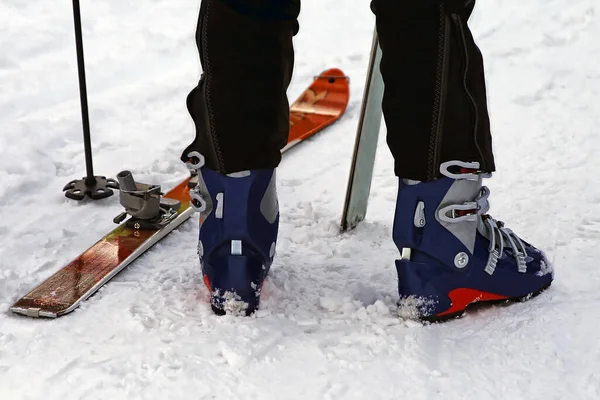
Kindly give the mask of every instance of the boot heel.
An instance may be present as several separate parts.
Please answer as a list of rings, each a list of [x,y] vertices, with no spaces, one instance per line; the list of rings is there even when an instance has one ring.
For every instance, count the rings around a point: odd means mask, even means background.
[[[212,274],[206,274],[205,276],[213,275],[213,282],[209,282],[211,295],[211,306],[214,312],[219,315],[229,314],[238,315],[249,315],[253,313],[258,309],[262,285],[266,274],[264,269],[262,263],[254,258],[241,255],[228,255],[220,262],[205,263],[206,271],[211,270],[217,272]]]
[[[431,264],[420,263],[407,260],[396,260],[396,267],[398,275],[398,287],[400,298],[398,303],[399,309],[399,313],[402,317],[413,318],[427,319],[438,314],[451,307],[451,303],[447,294],[432,285],[434,278],[440,273]]]

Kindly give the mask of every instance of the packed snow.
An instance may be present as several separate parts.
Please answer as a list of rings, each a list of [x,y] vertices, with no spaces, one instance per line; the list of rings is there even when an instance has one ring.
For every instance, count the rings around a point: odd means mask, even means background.
[[[213,316],[196,257],[197,224],[192,218],[71,314],[55,320],[37,320],[10,314],[10,305],[113,228],[112,218],[121,212],[117,196],[96,203],[66,200],[61,186],[85,174],[71,6],[69,1],[1,0],[0,15],[0,399],[448,399],[600,399],[600,269],[598,263],[600,232],[600,43],[600,7],[596,0],[500,0],[479,2],[471,26],[485,57],[498,173],[487,183],[492,191],[492,215],[547,252],[556,269],[556,281],[548,291],[524,304],[475,308],[464,318],[443,324],[426,325],[397,317],[395,259],[399,255],[390,238],[397,182],[382,131],[367,220],[351,233],[338,232],[374,23],[366,1],[304,0],[300,34],[295,38],[296,66],[288,97],[295,99],[318,72],[340,66],[351,78],[351,103],[340,122],[285,155],[278,173],[282,219],[276,260],[264,288],[261,310],[253,317]],[[194,37],[199,2],[157,0],[141,2],[106,0],[82,3],[95,167],[95,173],[114,177],[122,169],[130,169],[138,180],[171,188],[187,174],[177,157],[193,137],[193,126],[185,108],[185,98],[200,76]]]

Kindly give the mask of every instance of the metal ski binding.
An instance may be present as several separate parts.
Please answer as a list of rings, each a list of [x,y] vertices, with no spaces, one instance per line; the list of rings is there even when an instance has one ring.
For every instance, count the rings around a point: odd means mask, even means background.
[[[161,189],[159,185],[151,185],[135,182],[135,181],[130,171],[122,171],[117,176],[120,188],[120,203],[126,210],[112,220],[119,225],[129,215],[132,217],[125,223],[129,228],[136,229],[159,229],[166,225],[177,216],[180,205],[179,201],[167,198],[162,198]]]

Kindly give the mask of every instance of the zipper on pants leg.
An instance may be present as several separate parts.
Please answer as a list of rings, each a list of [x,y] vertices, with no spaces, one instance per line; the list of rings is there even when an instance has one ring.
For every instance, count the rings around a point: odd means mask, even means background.
[[[427,176],[428,180],[433,180],[438,176],[440,160],[440,151],[443,129],[444,117],[444,113],[446,105],[446,96],[448,73],[450,50],[450,25],[448,17],[446,14],[444,4],[440,4],[439,15],[438,46],[436,80],[433,108],[432,123],[429,146],[428,159],[428,171]]]
[[[485,171],[485,159],[478,143],[477,142],[477,134],[479,127],[479,109],[475,99],[468,87],[468,75],[470,66],[469,51],[468,53],[467,41],[461,16],[456,14],[452,14],[452,18],[457,26],[459,34],[460,33],[465,63],[464,68],[463,83],[463,87],[472,105],[475,121],[474,120],[473,138],[474,144],[479,155],[481,163],[481,169]]]
[[[210,60],[208,56],[208,37],[207,33],[208,27],[208,18],[210,11],[211,0],[204,0],[207,2],[205,11],[202,22],[202,43],[200,55],[205,67],[203,72],[205,80],[204,83],[204,94],[207,111],[210,138],[216,155],[220,172],[225,172],[225,167],[221,149],[219,143],[216,133],[214,115],[211,100],[211,85]]]

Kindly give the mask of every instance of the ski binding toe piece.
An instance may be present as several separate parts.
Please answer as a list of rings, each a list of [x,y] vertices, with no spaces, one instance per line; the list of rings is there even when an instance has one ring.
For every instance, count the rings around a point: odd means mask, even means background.
[[[123,222],[129,214],[131,218],[125,222],[127,226],[136,230],[143,229],[159,229],[167,224],[177,216],[181,203],[176,200],[162,197],[161,188],[159,185],[152,185],[140,183],[135,181],[130,171],[122,171],[116,176],[119,182],[120,200],[121,204],[126,210],[112,220],[117,224]]]

